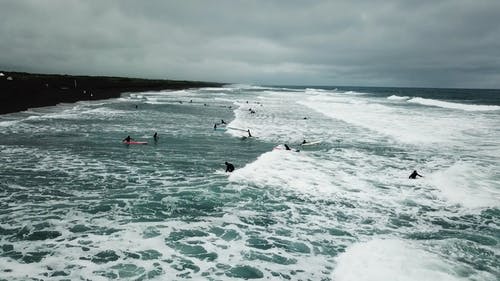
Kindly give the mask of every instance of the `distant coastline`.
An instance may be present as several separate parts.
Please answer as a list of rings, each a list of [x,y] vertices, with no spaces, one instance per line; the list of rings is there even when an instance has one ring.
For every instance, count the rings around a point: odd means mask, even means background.
[[[156,91],[163,90],[174,90],[205,87],[220,87],[225,83],[205,82],[197,81],[146,79],[119,77],[91,76],[78,76],[54,74],[40,74],[5,71],[0,71],[0,114],[4,114],[22,111],[35,107],[52,106],[62,102],[69,103],[86,100],[95,100],[115,98],[126,92]]]

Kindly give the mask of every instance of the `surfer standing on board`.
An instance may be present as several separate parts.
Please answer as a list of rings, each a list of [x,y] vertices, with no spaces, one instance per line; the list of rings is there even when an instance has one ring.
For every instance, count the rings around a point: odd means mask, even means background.
[[[247,130],[248,134],[248,137],[252,137],[252,136],[249,129]]]
[[[418,177],[416,176],[423,177],[422,175],[418,174],[416,170],[414,170],[409,177],[409,179],[415,179]]]

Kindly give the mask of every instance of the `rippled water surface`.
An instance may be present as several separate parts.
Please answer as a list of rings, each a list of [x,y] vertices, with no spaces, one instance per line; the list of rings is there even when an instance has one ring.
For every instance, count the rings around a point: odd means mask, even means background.
[[[240,85],[220,88],[126,94],[120,99],[60,105],[0,116],[0,280],[227,280],[250,279],[283,280],[499,280],[500,273],[500,93],[486,91],[426,89],[321,89],[253,87]],[[148,145],[124,145],[120,141],[128,135]],[[225,173],[224,161],[232,162],[237,169],[232,173]],[[415,180],[407,178],[414,169],[425,177]],[[222,119],[229,123],[226,128],[212,129]],[[303,139],[317,144],[301,146]],[[160,137],[157,142],[152,137],[156,131]],[[286,142],[293,151],[282,149]],[[253,136],[247,139],[249,128]]]

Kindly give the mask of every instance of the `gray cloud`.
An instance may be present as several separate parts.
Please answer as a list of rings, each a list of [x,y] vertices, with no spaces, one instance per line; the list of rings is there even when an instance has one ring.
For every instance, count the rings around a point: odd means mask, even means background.
[[[493,0],[391,1],[228,1],[109,1],[57,0],[49,1],[27,0],[0,0],[0,68],[24,71],[199,80],[265,84],[298,84],[448,87],[500,88],[500,1]]]

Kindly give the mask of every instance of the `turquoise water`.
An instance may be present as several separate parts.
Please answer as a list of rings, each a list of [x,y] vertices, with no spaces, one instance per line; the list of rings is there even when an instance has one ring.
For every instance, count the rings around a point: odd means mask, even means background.
[[[278,88],[235,85],[224,88],[126,94],[118,99],[46,107],[0,117],[0,280],[227,280],[250,279],[283,280],[498,280],[500,275],[500,172],[500,96],[497,92],[472,90],[352,88]],[[148,145],[123,145],[120,141],[128,135],[137,140],[148,141]],[[229,123],[226,131],[213,130],[213,125],[223,119]],[[232,173],[225,173],[225,160],[233,163],[237,169]],[[408,174],[417,169],[423,178],[408,180]],[[282,149],[284,142],[293,147],[293,152]],[[300,146],[304,139],[318,144]],[[251,130],[253,138],[245,138],[247,129]],[[152,137],[156,131],[160,138],[156,143]]]

